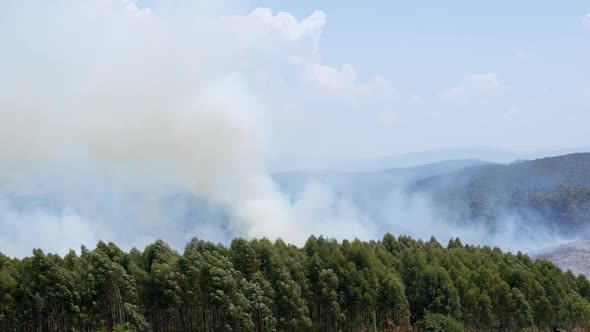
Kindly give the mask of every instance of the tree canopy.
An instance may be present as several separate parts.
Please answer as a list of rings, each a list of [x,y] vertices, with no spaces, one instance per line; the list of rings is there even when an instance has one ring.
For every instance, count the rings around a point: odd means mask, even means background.
[[[35,249],[30,257],[18,259],[0,255],[0,331],[358,331],[509,331],[590,328],[590,283],[585,277],[562,271],[547,260],[534,261],[524,254],[503,253],[500,249],[465,245],[458,239],[452,239],[445,248],[432,237],[428,242],[386,233],[382,241],[337,240],[311,236],[302,249],[279,240],[236,238],[229,247],[193,238],[186,246],[183,253],[178,253],[162,241],[156,241],[141,251],[135,248],[125,252],[112,243],[99,242],[93,251],[82,246],[79,254],[73,251],[62,257]]]

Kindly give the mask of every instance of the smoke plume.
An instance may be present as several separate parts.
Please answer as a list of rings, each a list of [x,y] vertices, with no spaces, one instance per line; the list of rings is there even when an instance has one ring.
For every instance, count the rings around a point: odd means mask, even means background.
[[[234,12],[222,3],[212,7],[204,2],[150,1],[150,8],[135,0],[5,0],[0,5],[0,219],[0,250],[9,255],[24,256],[34,247],[63,253],[82,244],[92,246],[98,240],[112,241],[128,249],[161,238],[179,248],[194,235],[211,241],[226,241],[235,236],[280,238],[299,245],[311,234],[349,238],[372,239],[390,232],[427,238],[433,234],[443,239],[457,235],[478,243],[508,244],[521,234],[506,226],[505,238],[489,238],[486,230],[475,227],[464,229],[434,215],[427,201],[407,199],[395,188],[380,197],[373,197],[369,208],[325,184],[310,181],[302,190],[283,194],[266,170],[278,130],[306,146],[342,146],[341,137],[354,135],[358,125],[356,110],[376,110],[375,119],[398,119],[391,106],[398,96],[390,83],[380,75],[360,84],[354,67],[348,64],[332,67],[321,63],[319,40],[327,16],[318,10],[300,21],[287,13],[258,8],[245,15]],[[324,130],[337,117],[351,120],[336,134],[327,136]],[[302,116],[302,110],[312,106],[323,109],[308,118]],[[293,122],[314,132],[316,136],[293,131]],[[354,143],[363,149],[369,146],[360,136]],[[326,140],[318,143],[318,131]]]
[[[36,181],[33,186],[65,192],[74,189],[77,196],[89,191],[133,191],[160,194],[182,188],[230,211],[232,232],[247,236],[282,237],[301,242],[304,235],[296,223],[289,204],[265,172],[265,158],[271,133],[266,108],[247,86],[224,44],[232,33],[224,25],[224,18],[212,18],[203,13],[184,19],[176,14],[173,21],[148,9],[140,9],[134,1],[107,0],[75,1],[61,0],[56,2],[30,1],[10,1],[4,3],[0,20],[0,37],[3,41],[0,83],[0,178],[5,186],[18,188],[32,179],[42,179],[43,185]],[[17,223],[16,228],[42,227],[53,222],[50,217],[41,222],[41,215],[19,219],[11,212],[2,214],[2,223]],[[80,222],[67,216],[76,214],[61,212],[60,227],[73,231]],[[142,223],[157,223],[162,218],[157,211],[146,212],[143,205]],[[96,226],[85,225],[82,232],[86,235]],[[49,186],[46,179],[54,177],[53,183]],[[47,237],[60,236],[46,232]]]

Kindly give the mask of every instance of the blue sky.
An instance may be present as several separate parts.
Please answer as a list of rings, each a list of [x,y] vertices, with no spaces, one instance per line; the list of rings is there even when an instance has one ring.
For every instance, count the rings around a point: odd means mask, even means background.
[[[141,17],[147,15],[168,25],[195,24],[193,34],[198,36],[185,42],[215,60],[213,64],[192,63],[185,66],[225,68],[214,76],[238,75],[249,91],[267,111],[265,118],[271,124],[270,158],[349,159],[389,155],[414,151],[467,146],[486,146],[507,149],[552,149],[590,145],[590,133],[585,124],[590,121],[590,4],[586,1],[570,1],[557,4],[553,1],[368,1],[235,0],[219,1],[110,0],[105,2],[134,8]],[[84,50],[62,38],[58,38],[76,53]],[[34,23],[26,28],[35,31],[42,23]],[[94,31],[108,31],[100,27]]]
[[[582,23],[584,15],[590,12],[590,4],[586,1],[569,1],[558,5],[553,1],[446,1],[442,2],[424,1],[403,2],[399,1],[371,1],[362,3],[347,1],[252,1],[251,6],[269,7],[276,11],[287,11],[302,19],[318,8],[327,14],[327,23],[323,31],[321,45],[323,59],[328,63],[337,64],[344,62],[353,63],[365,72],[381,72],[393,79],[397,78],[402,85],[418,89],[432,84],[433,88],[446,86],[444,81],[434,86],[431,79],[424,80],[426,74],[451,80],[464,73],[485,70],[491,70],[516,79],[526,75],[532,75],[537,71],[549,75],[566,75],[571,83],[587,83],[589,74],[580,67],[590,59],[590,35]],[[524,54],[527,61],[519,61],[517,54]],[[416,71],[422,71],[425,75],[416,75]],[[538,84],[538,79],[529,82]]]
[[[590,137],[579,124],[589,121],[590,105],[587,101],[590,82],[590,27],[583,24],[584,17],[590,12],[590,3],[583,1],[556,2],[552,1],[372,1],[366,2],[333,1],[252,1],[251,6],[269,7],[276,11],[286,11],[303,18],[314,10],[322,10],[328,16],[322,33],[320,50],[323,62],[330,65],[353,63],[360,76],[379,73],[388,79],[400,94],[402,101],[396,107],[401,122],[413,112],[426,112],[430,109],[441,117],[438,126],[431,126],[416,119],[406,122],[403,131],[408,138],[422,127],[433,136],[419,138],[416,145],[392,146],[391,152],[475,144],[509,148],[539,149],[589,145]],[[483,105],[474,100],[462,105],[442,105],[434,100],[437,94],[462,84],[463,79],[466,75],[492,73],[506,89]],[[470,114],[458,116],[454,111],[469,109]],[[420,106],[407,101],[412,98],[421,99]],[[487,113],[473,115],[482,109]],[[391,139],[399,139],[398,135],[392,135]],[[387,153],[386,149],[374,153]]]

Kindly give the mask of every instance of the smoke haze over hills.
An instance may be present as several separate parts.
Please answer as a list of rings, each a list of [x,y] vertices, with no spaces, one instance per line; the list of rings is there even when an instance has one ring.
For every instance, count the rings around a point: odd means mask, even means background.
[[[449,218],[435,209],[428,195],[407,196],[405,186],[415,181],[487,163],[483,160],[462,160],[397,170],[383,169],[427,164],[446,159],[483,159],[480,155],[448,152],[377,160],[368,157],[383,154],[390,144],[395,152],[427,146],[418,131],[395,127],[400,123],[435,131],[441,116],[433,106],[446,105],[450,97],[496,94],[509,88],[493,74],[469,75],[460,89],[450,89],[422,111],[400,115],[398,110],[417,99],[402,93],[382,74],[366,75],[347,62],[333,66],[324,62],[319,45],[328,14],[315,10],[303,18],[261,7],[242,12],[243,2],[217,4],[157,1],[147,3],[130,0],[60,0],[55,2],[7,0],[0,5],[0,188],[0,250],[9,255],[24,256],[34,247],[61,253],[101,240],[114,241],[123,246],[142,246],[160,237],[179,247],[194,235],[214,241],[227,241],[234,236],[281,238],[300,245],[310,234],[367,239],[389,232],[427,238],[434,235],[443,241],[458,236],[472,242],[525,250],[561,240],[548,228],[530,230],[512,213],[501,217],[493,234],[482,224],[469,225]],[[326,154],[329,162],[350,156],[360,164],[345,168],[375,171],[362,173],[271,174],[273,160],[291,154],[317,161]],[[478,129],[468,128],[443,145],[454,146]],[[505,152],[489,162],[506,161],[514,154]],[[524,153],[518,158],[537,156]]]

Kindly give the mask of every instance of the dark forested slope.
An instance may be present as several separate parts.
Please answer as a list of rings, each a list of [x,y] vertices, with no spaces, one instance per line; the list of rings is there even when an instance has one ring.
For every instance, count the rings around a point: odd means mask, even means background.
[[[578,153],[529,161],[522,160],[508,164],[496,164],[473,160],[455,160],[414,167],[368,172],[353,172],[305,171],[274,174],[274,178],[284,192],[295,197],[304,190],[307,183],[318,183],[326,186],[338,197],[352,203],[359,213],[379,225],[389,225],[391,213],[383,214],[392,205],[391,196],[407,199],[413,197],[431,203],[424,206],[437,218],[453,222],[450,224],[485,224],[491,232],[505,225],[507,220],[517,227],[532,228],[540,226],[568,237],[586,233],[590,220],[590,153]]]
[[[302,249],[279,241],[234,239],[229,248],[194,238],[180,255],[160,240],[140,251],[135,248],[126,253],[113,244],[99,243],[93,251],[82,247],[80,256],[73,252],[63,257],[34,250],[31,257],[13,259],[0,255],[0,331],[212,331],[362,331],[366,330],[399,331],[461,331],[465,328],[471,331],[520,331],[529,327],[551,332],[556,327],[566,329],[590,327],[590,283],[585,277],[563,272],[546,260],[532,261],[527,255],[504,253],[498,249],[463,246],[459,240],[451,240],[446,248],[433,239],[427,242],[386,234],[382,241],[338,241],[311,237]]]
[[[590,153],[579,153],[516,163],[507,165],[493,164],[470,167],[454,172],[416,181],[408,188],[409,192],[427,194],[439,208],[439,213],[446,213],[458,220],[482,220],[491,224],[499,218],[508,215],[519,218],[524,222],[539,222],[553,226],[561,232],[579,232],[590,222]]]

